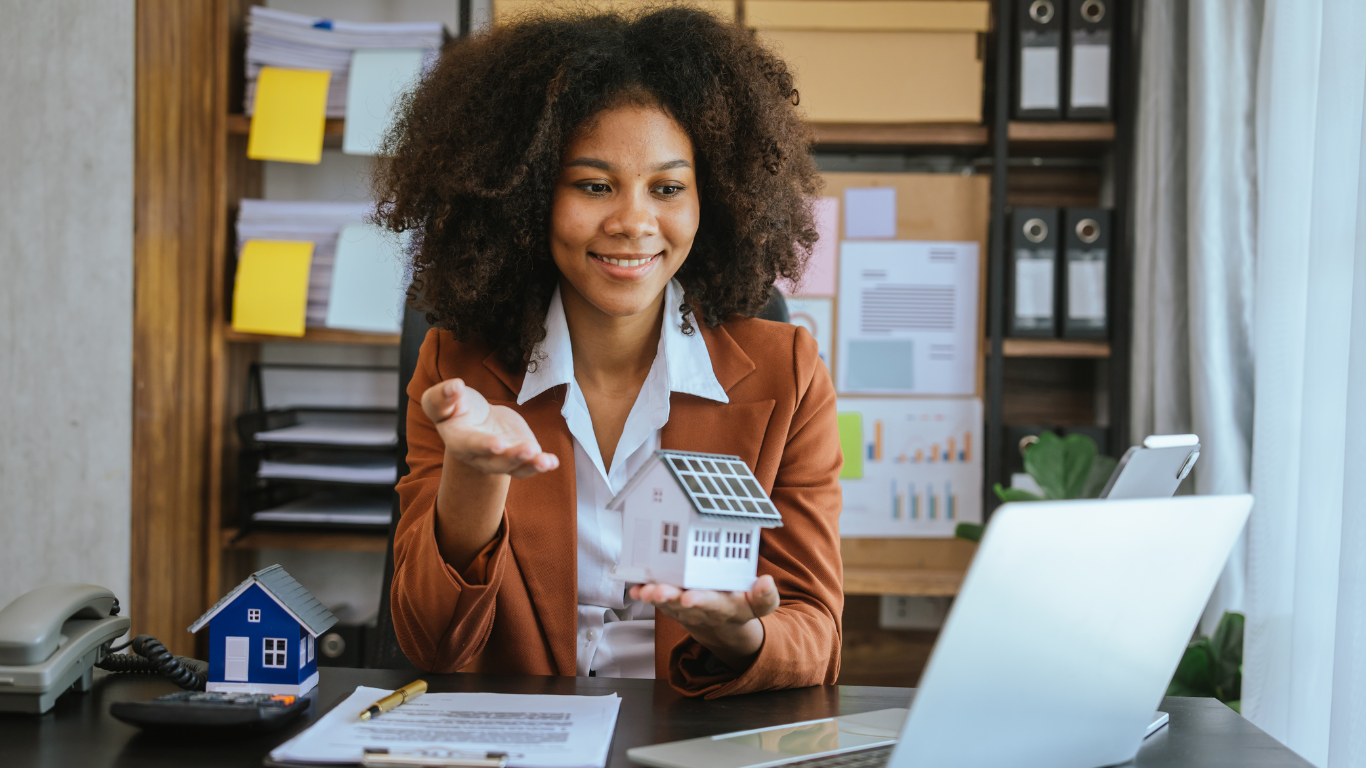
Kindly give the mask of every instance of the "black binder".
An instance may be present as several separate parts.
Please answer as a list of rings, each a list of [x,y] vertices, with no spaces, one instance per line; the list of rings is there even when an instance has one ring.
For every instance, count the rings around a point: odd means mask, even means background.
[[[1067,119],[1108,120],[1112,118],[1112,35],[1114,19],[1118,10],[1115,6],[1118,0],[1065,0],[1068,4],[1067,99]]]
[[[1069,338],[1107,338],[1109,328],[1108,317],[1108,299],[1110,247],[1110,212],[1102,209],[1086,208],[1067,208],[1064,214],[1064,233],[1065,251],[1064,266],[1060,274],[1060,293],[1062,310],[1062,336]]]
[[[1013,115],[1018,119],[1057,120],[1063,116],[1062,86],[1063,54],[1064,0],[1016,0],[1017,32],[1015,42]]]
[[[1008,265],[1009,286],[1007,335],[1029,337],[1055,337],[1057,333],[1057,314],[1058,210],[1051,208],[1016,208],[1011,215],[1011,238]]]

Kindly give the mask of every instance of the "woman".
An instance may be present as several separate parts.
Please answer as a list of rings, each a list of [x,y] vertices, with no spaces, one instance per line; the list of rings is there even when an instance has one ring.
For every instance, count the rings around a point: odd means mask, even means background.
[[[412,299],[437,327],[426,338],[408,394],[409,475],[398,485],[403,513],[394,541],[393,617],[399,642],[410,659],[424,670],[665,677],[684,694],[710,696],[834,682],[838,671],[842,598],[838,532],[840,454],[833,388],[810,335],[791,326],[752,319],[777,277],[796,278],[816,237],[808,205],[819,185],[786,67],[741,29],[691,9],[671,8],[628,18],[611,14],[524,20],[451,47],[407,103],[376,180],[382,223],[414,234]],[[783,527],[762,532],[758,580],[746,594],[688,590],[665,584],[626,585],[612,577],[621,542],[621,516],[604,508],[637,469],[659,448],[740,455],[753,470],[783,516]]]

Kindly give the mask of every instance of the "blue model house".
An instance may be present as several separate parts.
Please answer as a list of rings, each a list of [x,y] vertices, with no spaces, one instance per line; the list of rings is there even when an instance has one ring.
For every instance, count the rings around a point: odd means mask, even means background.
[[[193,634],[208,624],[210,629],[207,691],[239,692],[302,695],[317,685],[316,638],[336,623],[337,619],[278,564],[254,573],[223,598],[188,629]]]

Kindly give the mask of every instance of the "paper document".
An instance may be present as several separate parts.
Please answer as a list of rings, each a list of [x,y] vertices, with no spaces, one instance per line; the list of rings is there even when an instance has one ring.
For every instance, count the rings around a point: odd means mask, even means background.
[[[851,187],[845,189],[844,196],[845,212],[845,239],[869,238],[891,239],[897,236],[897,189],[893,187]]]
[[[353,55],[350,67],[342,152],[347,154],[378,155],[382,143],[394,120],[395,108],[400,98],[417,84],[430,51],[419,48],[358,50]]]
[[[345,497],[337,494],[319,494],[253,513],[252,520],[260,522],[297,523],[343,525],[369,525],[374,526],[387,525],[391,522],[392,500],[378,497],[360,496]]]
[[[819,355],[829,368],[831,360],[833,313],[833,301],[828,298],[804,298],[790,297],[785,300],[788,306],[790,322],[806,329],[817,342]]]
[[[319,763],[359,763],[365,748],[386,748],[392,751],[431,749],[475,752],[506,751],[511,768],[600,768],[605,766],[620,705],[619,696],[522,695],[482,693],[428,693],[368,721],[359,721],[359,712],[391,691],[359,686],[354,693],[305,731],[269,753],[272,760]]]
[[[979,296],[979,252],[978,243],[914,241],[865,242],[842,242],[838,309],[836,362],[838,390],[843,393],[872,394],[966,395],[976,393],[977,379]]]
[[[408,236],[386,231],[372,224],[347,224],[338,238],[326,318],[327,327],[369,332],[397,334],[401,331],[405,291],[403,250]]]
[[[392,485],[397,482],[397,471],[396,460],[392,455],[354,458],[347,458],[345,454],[336,457],[320,453],[287,460],[262,460],[256,474],[261,478],[286,479]]]
[[[308,241],[281,241],[251,240],[246,243],[239,256],[234,287],[232,327],[239,332],[292,336],[304,336],[309,277],[314,244]]]
[[[394,446],[397,442],[396,415],[378,413],[374,414],[322,415],[310,415],[307,421],[293,426],[258,432],[253,435],[255,440],[270,443],[363,446]]]
[[[326,71],[266,67],[261,70],[258,80],[254,113],[249,134],[247,156],[252,159],[315,164],[320,163],[326,118],[325,114],[330,73]]]
[[[959,522],[981,522],[982,492],[982,406],[980,398],[934,399],[839,397],[837,406],[840,443],[846,459],[841,477],[843,501],[839,532],[846,537],[950,537]]]
[[[839,236],[839,199],[835,197],[821,197],[813,200],[812,209],[814,222],[819,239],[813,247],[803,277],[798,285],[783,278],[775,283],[786,296],[831,296],[835,295]]]

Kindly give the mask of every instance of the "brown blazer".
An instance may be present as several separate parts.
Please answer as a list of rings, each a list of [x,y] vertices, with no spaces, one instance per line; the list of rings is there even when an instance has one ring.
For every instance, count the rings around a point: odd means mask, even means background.
[[[410,474],[398,483],[402,514],[395,536],[391,606],[398,641],[408,658],[420,668],[439,673],[458,671],[572,675],[576,674],[577,570],[576,515],[572,439],[561,412],[566,386],[555,387],[519,407],[516,402],[523,375],[510,373],[483,344],[455,341],[450,332],[433,330],[427,336],[410,386],[407,435]],[[842,579],[838,526],[842,456],[838,440],[835,390],[812,337],[796,326],[740,317],[716,329],[701,328],[717,379],[731,400],[727,405],[676,392],[670,398],[670,417],[660,436],[663,448],[739,455],[751,468],[783,516],[783,527],[762,531],[758,571],[774,576],[781,601],[777,611],[763,618],[766,639],[753,664],[739,675],[726,669],[676,622],[656,614],[656,674],[687,695],[711,697],[762,690],[835,683],[841,645]],[[438,552],[433,521],[445,447],[419,402],[427,387],[458,376],[492,403],[510,407],[522,414],[544,450],[560,457],[559,469],[533,478],[512,481],[499,534],[462,573],[449,566]]]

